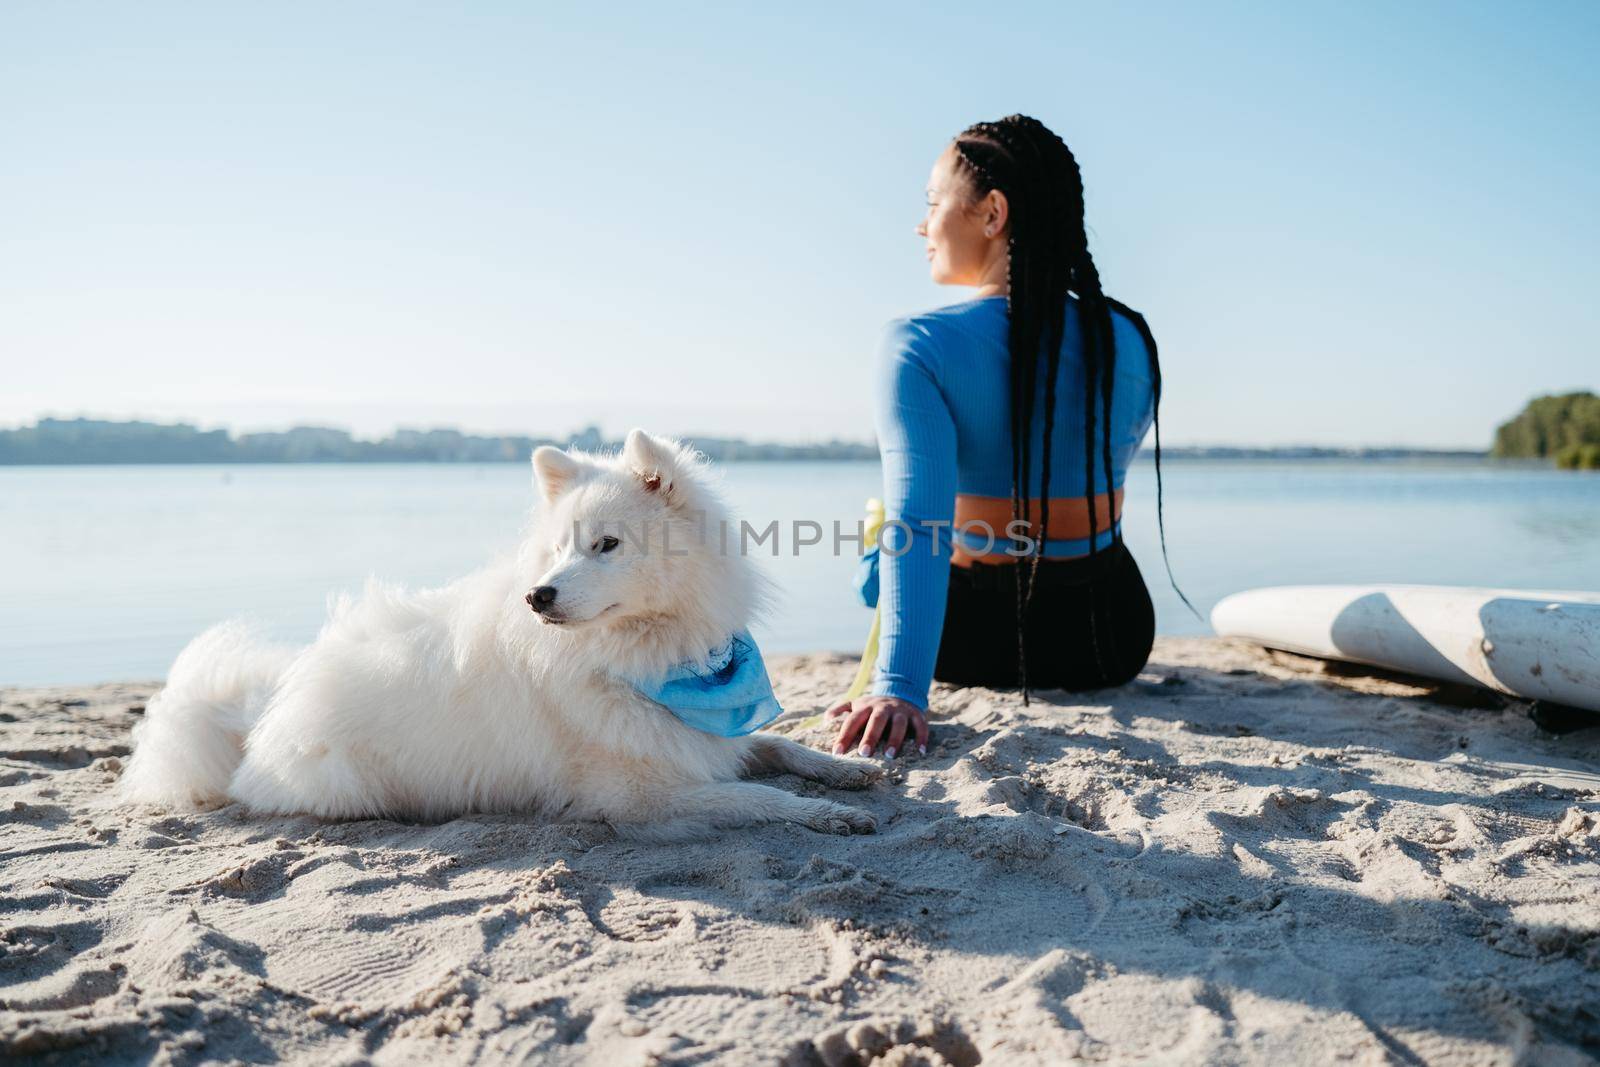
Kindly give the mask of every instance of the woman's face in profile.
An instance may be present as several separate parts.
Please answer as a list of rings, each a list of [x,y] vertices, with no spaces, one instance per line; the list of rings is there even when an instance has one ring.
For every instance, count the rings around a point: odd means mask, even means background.
[[[940,155],[932,168],[927,189],[927,213],[914,232],[925,239],[931,278],[938,285],[978,285],[990,257],[994,234],[984,232],[988,224],[992,230],[992,222],[986,220],[983,201],[973,204],[969,182],[956,169],[956,152],[953,146]]]

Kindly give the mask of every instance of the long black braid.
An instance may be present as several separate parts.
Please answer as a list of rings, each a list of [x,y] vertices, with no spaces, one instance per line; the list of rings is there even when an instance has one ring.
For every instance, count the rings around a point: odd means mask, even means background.
[[[1197,610],[1178,586],[1172,571],[1166,548],[1162,499],[1161,454],[1161,436],[1159,416],[1160,401],[1163,388],[1156,343],[1152,333],[1143,315],[1117,300],[1107,297],[1108,302],[1133,322],[1138,330],[1149,354],[1153,399],[1154,458],[1157,490],[1158,518],[1158,528],[1164,563],[1171,585],[1182,601],[1196,617],[1204,621],[1204,617]]]
[[[1032,423],[1041,361],[1045,382],[1038,498],[1042,501],[1037,536],[1025,565],[1016,571],[1018,672],[1025,703],[1029,700],[1025,624],[1043,551],[1049,538],[1051,457],[1058,378],[1068,296],[1075,295],[1084,366],[1085,499],[1089,526],[1089,556],[1099,552],[1096,500],[1096,453],[1102,463],[1108,496],[1113,492],[1111,421],[1116,353],[1111,316],[1113,303],[1138,326],[1149,350],[1155,406],[1159,408],[1160,378],[1154,342],[1143,319],[1105,295],[1088,247],[1081,170],[1067,145],[1043,124],[1025,115],[1012,115],[998,121],[974,124],[955,139],[956,156],[972,183],[974,200],[995,189],[1006,195],[1009,212],[1008,257],[1008,301],[1012,453],[1012,519],[1031,532]],[[1096,665],[1106,674],[1095,611],[1089,612]],[[1157,491],[1163,555],[1166,560],[1157,429]]]

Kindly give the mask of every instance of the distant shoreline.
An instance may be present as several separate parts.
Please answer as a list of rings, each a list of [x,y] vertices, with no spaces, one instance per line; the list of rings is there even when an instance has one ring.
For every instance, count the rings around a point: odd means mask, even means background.
[[[1389,447],[1353,447],[1347,448],[1300,446],[1257,448],[1222,446],[1164,446],[1161,451],[1162,460],[1225,460],[1332,461],[1347,460],[1370,461],[1441,460],[1468,462],[1486,462],[1491,458],[1486,450],[1425,449]],[[1143,448],[1139,458],[1154,457],[1153,448]]]
[[[234,435],[225,430],[202,431],[192,424],[42,419],[32,426],[0,431],[0,466],[197,465],[471,463],[526,463],[533,450],[542,445],[598,450],[621,448],[621,442],[605,439],[596,426],[559,437],[471,435],[454,429],[401,429],[380,440],[360,440],[343,429],[299,426],[283,431]],[[1484,450],[1366,447],[1281,446],[1256,448],[1235,446],[1170,446],[1161,449],[1164,461],[1415,461],[1486,462],[1490,455]],[[690,435],[684,439],[715,462],[859,462],[879,459],[873,442],[832,440],[818,443],[790,444]],[[1145,447],[1139,458],[1152,458],[1153,450]]]
[[[1162,447],[1162,463],[1218,462],[1233,463],[1282,462],[1316,464],[1345,462],[1380,463],[1428,461],[1505,467],[1550,468],[1548,461],[1523,459],[1493,459],[1485,452],[1430,450],[1365,449],[1182,449]],[[417,456],[283,458],[234,457],[154,458],[36,459],[22,460],[0,457],[0,467],[159,466],[315,466],[488,465],[528,463],[528,455],[518,456],[436,458]],[[690,438],[686,441],[718,463],[778,462],[843,463],[877,462],[879,456],[874,448],[853,449],[819,448],[813,453],[805,446],[744,445],[732,454],[717,455]],[[1136,462],[1153,462],[1154,450],[1146,447],[1137,454]]]
[[[1377,463],[1429,461],[1502,467],[1551,468],[1547,461],[1518,459],[1491,459],[1486,453],[1433,451],[1349,450],[1309,453],[1298,450],[1226,450],[1213,455],[1210,450],[1171,450],[1162,448],[1162,463],[1218,462],[1233,463],[1282,462],[1316,464],[1346,462]],[[218,466],[386,466],[427,465],[432,466],[525,464],[528,458],[452,459],[432,459],[409,457],[363,459],[210,459],[119,459],[28,461],[0,459],[0,468],[120,466]],[[780,462],[813,463],[855,463],[876,462],[876,452],[865,455],[744,454],[707,457],[718,463]],[[1137,463],[1154,461],[1153,450],[1143,448],[1136,458]]]

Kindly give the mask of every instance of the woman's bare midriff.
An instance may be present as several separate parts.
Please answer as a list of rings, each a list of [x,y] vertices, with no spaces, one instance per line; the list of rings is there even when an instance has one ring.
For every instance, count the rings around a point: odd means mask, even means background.
[[[993,550],[986,554],[977,554],[967,550],[958,539],[954,545],[952,564],[965,567],[980,561],[987,564],[1014,563],[1018,557],[1007,553],[1012,519],[1012,503],[1009,498],[957,493],[954,511],[954,530],[970,530],[974,535],[986,538],[991,532],[996,540]],[[1050,498],[1049,540],[1087,539],[1090,535],[1089,508],[1085,498]],[[1120,517],[1124,492],[1119,488],[1110,494],[1098,494],[1095,498],[1095,531],[1105,531]],[[1026,536],[1037,539],[1041,531],[1040,521],[1043,511],[1041,498],[1032,498],[1029,503],[1029,520]],[[1075,558],[1068,556],[1052,556],[1048,558]]]

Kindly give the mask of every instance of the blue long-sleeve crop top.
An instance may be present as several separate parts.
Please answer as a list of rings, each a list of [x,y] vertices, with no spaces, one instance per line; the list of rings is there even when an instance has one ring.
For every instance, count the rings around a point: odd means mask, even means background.
[[[886,520],[891,523],[876,561],[877,602],[881,612],[880,644],[870,693],[897,697],[925,709],[943,626],[952,550],[951,522],[957,493],[1010,499],[1012,489],[1008,316],[1004,296],[970,300],[889,323],[876,361],[875,424],[883,467]],[[1150,350],[1143,321],[1132,311],[1113,301],[1113,333],[1116,351],[1111,423],[1112,477],[1109,487],[1098,452],[1095,461],[1096,494],[1118,489],[1154,418],[1154,391]],[[1085,377],[1076,300],[1069,297],[1057,387],[1049,497],[1081,498],[1085,495]],[[1037,496],[1043,441],[1044,376],[1041,372],[1032,423],[1032,472],[1028,496]],[[1088,540],[1052,539],[1043,549],[1045,556],[1077,556],[1089,551]],[[1097,385],[1095,448],[1099,450],[1104,416]],[[1100,531],[1097,547],[1110,545],[1115,530]]]

